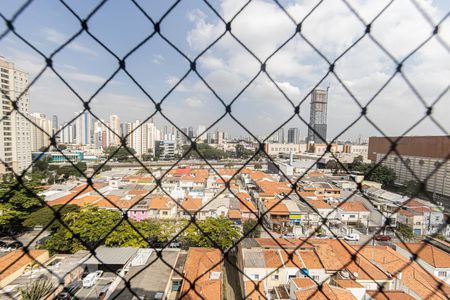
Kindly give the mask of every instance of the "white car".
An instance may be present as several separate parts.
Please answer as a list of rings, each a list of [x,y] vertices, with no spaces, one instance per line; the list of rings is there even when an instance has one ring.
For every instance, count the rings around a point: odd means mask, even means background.
[[[352,234],[351,234],[344,236],[344,240],[349,241],[359,241],[360,239],[360,238],[359,234],[354,233]]]
[[[94,271],[96,272],[89,273],[83,280],[83,287],[86,288],[92,287],[102,275],[103,273],[103,271]]]

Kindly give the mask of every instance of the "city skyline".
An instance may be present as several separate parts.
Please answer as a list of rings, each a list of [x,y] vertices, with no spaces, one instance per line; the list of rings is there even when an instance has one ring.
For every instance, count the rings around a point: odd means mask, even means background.
[[[267,63],[267,69],[284,93],[297,104],[305,99],[299,110],[304,121],[296,119],[288,123],[286,127],[298,127],[304,137],[310,109],[307,95],[328,69],[327,65],[301,38],[296,37]],[[257,62],[227,34],[223,39],[198,61],[198,69],[225,102],[229,102],[258,71]],[[110,74],[116,62],[97,44],[83,34],[55,57],[55,67],[86,101]],[[264,136],[275,130],[292,115],[293,109],[285,98],[263,73],[255,81],[233,105],[232,113],[253,133]],[[364,104],[368,102],[385,81],[395,72],[394,63],[367,38],[365,38],[336,65],[336,71],[354,96]],[[127,60],[127,67],[157,102],[172,87],[187,69],[186,62],[157,35]],[[254,0],[234,22],[233,32],[247,44],[258,57],[265,58],[285,37],[277,32],[289,32],[289,19],[272,3]],[[368,107],[367,114],[386,135],[400,135],[421,116],[426,110],[405,82],[398,74]],[[162,104],[163,112],[180,127],[212,124],[225,110],[216,97],[191,73]],[[304,33],[329,59],[333,59],[364,31],[344,5],[335,3],[319,9],[316,17],[305,22]],[[207,6],[184,3],[162,25],[162,32],[192,58],[220,32],[221,26]],[[401,59],[422,41],[432,30],[412,4],[393,4],[387,11],[382,22],[373,24],[373,35],[387,46],[396,59]],[[115,107],[121,106],[122,119],[145,119],[154,112],[154,105],[122,71],[104,88],[91,102],[92,112],[97,115],[114,114]],[[448,78],[447,60],[438,42],[433,39],[431,45],[421,48],[412,59],[404,63],[404,71],[427,103],[432,103],[445,88],[445,83],[438,78]],[[69,119],[74,112],[82,109],[82,102],[63,85],[51,71],[47,70],[31,89],[31,109],[49,116],[58,115],[59,119]],[[31,26],[35,28],[28,38],[47,53],[67,39],[78,25],[70,22],[57,26],[52,25],[60,16],[69,16],[62,6],[49,10],[46,3],[39,7],[33,6],[29,18],[17,19],[17,30],[25,30]],[[131,20],[129,24],[117,32],[124,39],[121,45],[104,26],[106,20],[102,14],[93,18],[90,27],[98,36],[105,36],[108,45],[120,54],[128,52],[124,46],[141,40],[145,33],[132,31],[133,26],[144,26],[145,22],[135,7],[112,1],[103,8],[108,14]],[[360,115],[360,109],[334,76],[329,75],[323,79],[321,88],[330,87],[328,123],[328,140],[335,137]],[[3,47],[1,54],[34,77],[46,63],[12,35],[7,35],[0,43]],[[382,134],[366,121],[362,120],[343,134],[343,139],[353,139]],[[345,28],[344,38],[338,34],[331,35],[325,31],[332,19],[321,23],[333,10],[349,17],[339,26],[335,27],[338,33]],[[449,101],[446,93],[433,112],[435,118],[447,130],[450,121],[445,116]],[[444,1],[424,3],[424,9],[437,21],[449,5]],[[426,120],[410,133],[414,135],[444,134],[435,124]],[[287,11],[297,19],[312,5],[311,1],[287,4]],[[217,125],[235,135],[242,135],[245,131],[227,116]],[[372,3],[358,7],[364,19],[369,20],[383,5]],[[144,8],[157,18],[164,7],[154,3],[143,3]],[[393,48],[394,40],[385,40],[381,33],[385,31],[402,38],[402,47]],[[228,0],[216,7],[227,19],[234,13]],[[402,26],[394,26],[396,13],[404,16],[404,24],[418,29],[404,32]],[[47,22],[36,24],[32,14],[39,14],[40,10],[50,11]],[[257,31],[268,26],[258,15],[273,15],[265,39]],[[185,31],[174,34],[169,30],[170,25],[187,24]],[[75,3],[75,10],[83,16],[91,7]],[[8,16],[15,10],[14,4],[8,3],[4,13]],[[365,59],[371,57],[365,68],[356,67]],[[154,121],[165,123],[158,113]],[[319,34],[311,35],[311,28],[317,28]],[[439,29],[443,33],[447,28],[445,22]],[[79,58],[77,62],[71,61],[75,54]],[[402,123],[394,117],[402,115]]]

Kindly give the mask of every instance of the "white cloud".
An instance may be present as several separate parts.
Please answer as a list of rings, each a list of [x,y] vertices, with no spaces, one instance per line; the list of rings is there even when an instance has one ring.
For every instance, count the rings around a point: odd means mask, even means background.
[[[43,28],[42,32],[47,40],[48,41],[55,44],[59,46],[65,42],[69,39],[69,37],[62,33],[54,29],[50,28]],[[75,40],[66,46],[66,47],[71,50],[87,54],[94,56],[98,56],[97,52],[81,44]]]
[[[156,64],[162,64],[165,60],[164,56],[163,56],[159,54],[154,54],[152,60],[153,63]]]
[[[284,92],[294,101],[300,101],[327,73],[328,65],[298,34],[269,60],[266,69]],[[254,0],[231,23],[232,32],[253,52],[263,60],[294,33],[296,27],[274,2]],[[332,62],[364,33],[365,28],[342,1],[326,1],[303,22],[302,34]],[[369,101],[395,71],[395,63],[366,36],[351,50],[338,61],[335,68],[338,75],[363,105]],[[219,95],[231,100],[259,70],[259,64],[228,34],[200,59],[202,74]],[[372,25],[372,35],[398,59],[404,58],[431,34],[432,28],[408,0],[400,0],[393,3]],[[369,114],[386,133],[393,135],[399,134],[425,113],[425,109],[403,80],[399,78],[390,83],[385,92],[381,93],[369,107]],[[429,104],[449,85],[450,71],[450,55],[435,39],[404,63],[403,71]],[[242,108],[241,117],[248,116],[249,123],[256,119],[255,112],[263,113],[269,108],[271,114],[279,113],[280,119],[287,110],[292,114],[291,107],[284,108],[285,103],[274,101],[280,94],[270,81],[259,78],[236,102],[237,108]],[[334,77],[330,74],[319,87],[330,86],[328,118],[330,137],[337,134],[359,115],[360,108]],[[224,28],[222,21],[208,21],[205,14],[195,9],[188,18],[194,23],[194,28],[188,33],[187,42],[193,50],[201,49],[212,41]],[[370,22],[389,1],[350,0],[351,4],[366,22]],[[312,0],[293,1],[284,7],[298,23],[318,2]],[[220,12],[228,21],[242,5],[242,1],[234,0],[221,1]],[[443,13],[430,1],[419,1],[421,6],[433,20],[439,20]],[[348,134],[357,132],[365,135],[380,134],[366,122],[359,122]],[[434,125],[424,124],[415,134],[439,134]],[[440,36],[449,43],[449,26],[445,23],[440,28]],[[301,107],[305,119],[309,119],[309,98]],[[450,118],[438,120],[445,128],[450,129]],[[449,101],[439,104],[440,109],[450,110]],[[265,127],[262,123],[254,126],[257,131]],[[239,107],[239,103],[252,103],[247,107]],[[267,120],[278,120],[273,116],[261,118]],[[194,95],[200,91],[191,91]],[[303,135],[307,134],[304,127]]]
[[[185,101],[184,101],[186,105],[192,108],[198,108],[203,106],[203,101],[197,98],[190,97],[186,98]]]

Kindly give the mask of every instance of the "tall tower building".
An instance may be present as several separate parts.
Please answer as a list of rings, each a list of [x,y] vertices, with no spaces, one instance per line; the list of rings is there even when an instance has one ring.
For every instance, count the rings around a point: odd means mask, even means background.
[[[112,145],[116,145],[114,146],[120,145],[121,129],[120,118],[116,115],[111,115],[110,117],[109,124],[108,124],[110,129],[111,129],[109,144]]]
[[[275,137],[276,142],[284,144],[283,143],[285,142],[285,138],[284,129],[283,127],[281,128],[276,132]]]
[[[327,129],[327,108],[328,94],[328,90],[319,89],[315,89],[311,95],[310,120],[309,124],[310,128],[308,128],[308,135],[307,139],[308,143],[323,143],[326,141]]]
[[[288,135],[287,142],[291,144],[299,144],[300,141],[299,130],[298,128],[289,128],[288,131]]]
[[[46,115],[41,113],[32,113],[29,118],[38,126],[31,125],[31,151],[37,151],[43,147],[47,147],[51,144],[49,139],[52,135],[55,127],[52,125],[52,121],[46,118]]]
[[[87,111],[86,111],[76,119],[75,123],[75,127],[76,143],[80,145],[90,145],[94,143],[94,127],[93,120],[91,114]]]
[[[15,65],[0,56],[0,75],[1,85],[0,97],[3,103],[0,107],[0,118],[3,118],[0,125],[0,159],[8,165],[14,172],[19,173],[26,169],[31,163],[31,125],[23,116],[13,109],[13,103],[10,101],[15,101],[20,112],[25,115],[29,115],[30,104],[29,103],[29,93],[24,91],[28,84],[28,74],[15,68]],[[0,163],[0,174],[8,173],[8,170],[3,163]]]

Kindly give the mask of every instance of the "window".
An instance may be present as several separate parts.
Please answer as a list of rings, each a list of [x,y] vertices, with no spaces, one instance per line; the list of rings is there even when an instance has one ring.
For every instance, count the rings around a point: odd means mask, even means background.
[[[259,280],[259,274],[253,274],[253,279],[255,280]]]
[[[445,271],[439,271],[438,273],[438,277],[446,277],[447,276],[447,272]]]
[[[272,275],[272,280],[279,280],[279,275]]]
[[[348,218],[356,218],[356,215],[352,214],[348,216],[350,217]]]
[[[164,215],[168,215],[168,212],[166,211],[162,211],[163,216]]]

